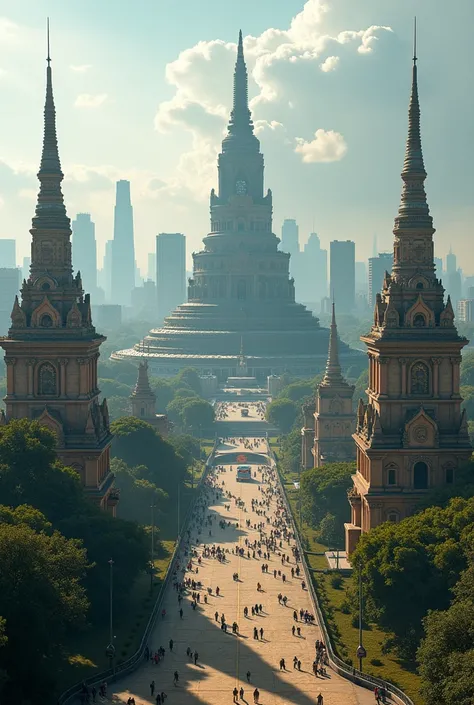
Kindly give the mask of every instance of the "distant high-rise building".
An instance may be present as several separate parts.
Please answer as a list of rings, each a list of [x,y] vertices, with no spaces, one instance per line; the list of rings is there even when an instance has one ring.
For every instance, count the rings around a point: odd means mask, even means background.
[[[461,300],[462,296],[462,279],[460,269],[456,270],[447,272],[447,277],[446,288],[449,295],[450,295],[452,304],[455,311],[457,310],[457,303]]]
[[[75,220],[72,221],[72,250],[73,266],[76,271],[80,271],[84,290],[94,296],[97,288],[97,251],[95,233],[95,224],[91,219],[90,213],[78,213]]]
[[[135,259],[134,242],[133,211],[130,195],[130,181],[121,180],[116,183],[116,202],[114,212],[114,236],[112,250],[111,285],[111,297],[114,303],[130,307],[132,289],[135,287]]]
[[[0,335],[6,335],[10,326],[10,318],[15,298],[18,294],[20,289],[20,279],[21,269],[14,267],[6,268],[2,267],[0,270]]]
[[[148,254],[147,279],[152,281],[156,283],[156,254],[157,253],[153,252]]]
[[[455,254],[453,253],[451,248],[450,247],[450,251],[446,257],[446,271],[448,275],[452,273],[457,271],[457,259]]]
[[[295,219],[284,219],[281,230],[281,240],[280,249],[285,252],[289,252],[292,257],[299,255],[299,228]],[[291,259],[290,261],[290,268],[291,266]]]
[[[0,239],[0,268],[6,268],[11,269],[16,267],[16,241],[13,239]]]
[[[369,298],[368,302],[371,309],[375,306],[376,294],[381,292],[386,271],[387,272],[391,273],[393,264],[393,253],[380,253],[378,256],[369,258],[369,276],[368,280],[369,284]]]
[[[355,286],[357,294],[361,294],[367,298],[368,292],[368,285],[367,266],[366,262],[362,261],[355,261]]]
[[[459,321],[464,322],[474,322],[474,299],[471,297],[467,299],[462,299],[458,301],[457,308],[457,317]]]
[[[162,319],[166,317],[186,299],[186,240],[184,235],[180,233],[161,233],[156,238],[156,282],[158,309],[158,318]]]
[[[355,242],[349,241],[332,241],[330,244],[330,296],[335,298],[340,313],[350,313],[354,310],[355,304]]]
[[[305,246],[303,251],[300,255],[297,270],[295,274],[296,282],[295,282],[300,300],[308,304],[315,302],[319,302],[328,294],[327,269],[327,250],[321,248],[320,239],[317,233],[311,233]]]
[[[436,274],[439,279],[443,279],[443,265],[442,258],[435,257],[434,259],[435,269]]]

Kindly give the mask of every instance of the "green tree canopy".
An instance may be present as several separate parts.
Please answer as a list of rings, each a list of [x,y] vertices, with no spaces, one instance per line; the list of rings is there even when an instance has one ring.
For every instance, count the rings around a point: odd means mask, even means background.
[[[3,687],[2,702],[34,703],[47,702],[50,698],[61,644],[67,630],[84,625],[89,602],[82,581],[88,569],[87,554],[76,539],[68,540],[57,531],[50,533],[38,532],[26,524],[14,522],[0,523],[0,613],[4,619],[6,643],[0,650],[0,669],[9,676]],[[9,511],[2,508],[3,517]]]
[[[278,427],[282,433],[288,433],[291,429],[297,418],[299,410],[299,405],[295,402],[289,399],[283,398],[278,398],[267,405],[266,414],[266,418],[268,422]]]
[[[132,386],[127,385],[121,382],[117,381],[113,379],[109,379],[99,378],[99,386],[102,393],[107,399],[111,397],[129,397],[132,391]]]
[[[210,403],[202,399],[192,398],[193,399],[188,399],[182,410],[182,417],[185,428],[192,429],[197,432],[201,429],[211,429],[215,419],[214,409]]]
[[[315,386],[311,380],[301,380],[290,384],[283,388],[277,398],[288,399],[294,402],[298,402],[309,396],[314,396],[315,392]]]
[[[174,389],[170,381],[159,377],[150,377],[150,385],[156,396],[156,407],[158,413],[166,413],[166,407],[173,399],[175,394]]]
[[[195,391],[198,396],[202,395],[201,381],[200,380],[198,371],[194,368],[188,366],[179,372],[175,379],[175,383],[177,387],[182,386],[183,384],[188,386]]]
[[[350,507],[347,497],[347,493],[352,484],[351,476],[355,473],[356,468],[355,463],[342,462],[338,463],[329,463],[318,468],[312,468],[303,472],[301,479],[302,509],[305,520],[312,526],[321,529],[320,524],[325,516],[332,515],[338,528],[338,545],[341,541],[343,534],[343,523],[350,520]]]

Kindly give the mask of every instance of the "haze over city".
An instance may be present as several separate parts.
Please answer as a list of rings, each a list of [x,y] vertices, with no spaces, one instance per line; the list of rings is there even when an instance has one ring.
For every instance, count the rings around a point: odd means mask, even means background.
[[[419,14],[420,92],[423,100],[422,119],[429,174],[429,190],[437,227],[436,256],[445,256],[452,244],[468,274],[474,272],[474,264],[468,243],[472,228],[473,96],[468,89],[472,59],[469,29],[473,11],[471,0],[460,0],[450,7],[449,22],[443,22],[445,6],[440,0],[431,1],[428,12],[423,3],[366,1],[355,5],[351,0],[270,2],[194,2],[82,3],[24,1],[0,4],[1,34],[0,84],[3,94],[1,125],[5,137],[0,157],[1,236],[17,238],[19,255],[28,255],[29,210],[35,199],[40,123],[32,123],[30,115],[41,109],[45,14],[51,14],[59,129],[69,214],[91,211],[96,228],[100,262],[113,227],[114,182],[121,177],[131,180],[135,217],[137,261],[143,273],[155,234],[178,231],[187,234],[188,262],[208,229],[206,204],[210,189],[216,186],[215,160],[231,103],[231,87],[227,79],[234,61],[236,27],[242,27],[250,79],[249,90],[255,124],[266,157],[266,181],[275,194],[275,228],[278,233],[283,218],[297,218],[303,242],[314,229],[327,249],[330,239],[354,239],[357,245],[357,260],[370,257],[375,233],[381,250],[391,249],[392,214],[397,203],[406,119],[406,72],[409,66],[412,15]]]
[[[62,3],[57,0],[27,0],[0,8],[0,391],[0,703],[4,705],[223,705],[372,705],[474,705],[474,265],[471,250],[474,103],[470,82],[474,7],[466,0],[447,10],[438,2],[318,0],[229,4],[216,2]]]

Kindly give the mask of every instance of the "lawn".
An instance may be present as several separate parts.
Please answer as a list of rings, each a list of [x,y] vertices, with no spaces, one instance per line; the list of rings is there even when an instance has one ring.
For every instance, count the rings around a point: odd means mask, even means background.
[[[150,595],[150,575],[142,572],[133,585],[128,602],[129,608],[116,614],[114,624],[115,645],[118,662],[124,661],[134,654],[140,644],[147,621],[160,590],[174,549],[174,541],[163,541],[160,554],[155,561],[155,578],[153,591]],[[109,641],[109,625],[107,624],[73,635],[65,646],[67,657],[57,672],[58,692],[62,692],[72,685],[94,674],[108,668],[109,663],[104,651]]]
[[[312,555],[326,552],[329,548],[319,542],[317,531],[304,523],[300,526],[298,507],[299,492],[294,486],[293,481],[297,481],[298,473],[286,473],[283,485],[299,530],[302,542],[306,552],[306,559],[310,568],[313,581],[332,641],[333,647],[338,656],[349,664],[358,663],[355,655],[359,640],[358,623],[354,627],[352,614],[345,613],[346,590],[351,584],[351,578],[342,576],[342,586],[338,589],[331,586],[331,577],[335,574],[322,572],[328,569],[327,561],[323,555]],[[394,655],[383,653],[382,645],[387,635],[374,625],[369,625],[364,632],[364,643],[368,656],[363,665],[365,672],[389,681],[403,690],[418,705],[423,705],[423,701],[419,695],[420,679],[410,663],[403,662]]]

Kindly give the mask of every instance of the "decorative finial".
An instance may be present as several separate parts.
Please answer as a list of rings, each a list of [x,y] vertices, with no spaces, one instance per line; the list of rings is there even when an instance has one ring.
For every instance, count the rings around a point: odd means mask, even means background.
[[[49,16],[47,19],[47,62],[49,68],[51,62],[50,53],[50,33]]]
[[[242,31],[240,28],[239,32],[238,47],[238,57],[243,58],[243,40]]]
[[[417,59],[417,19],[415,15],[414,20],[414,29],[413,48],[414,46],[413,61],[414,65],[416,65]]]

